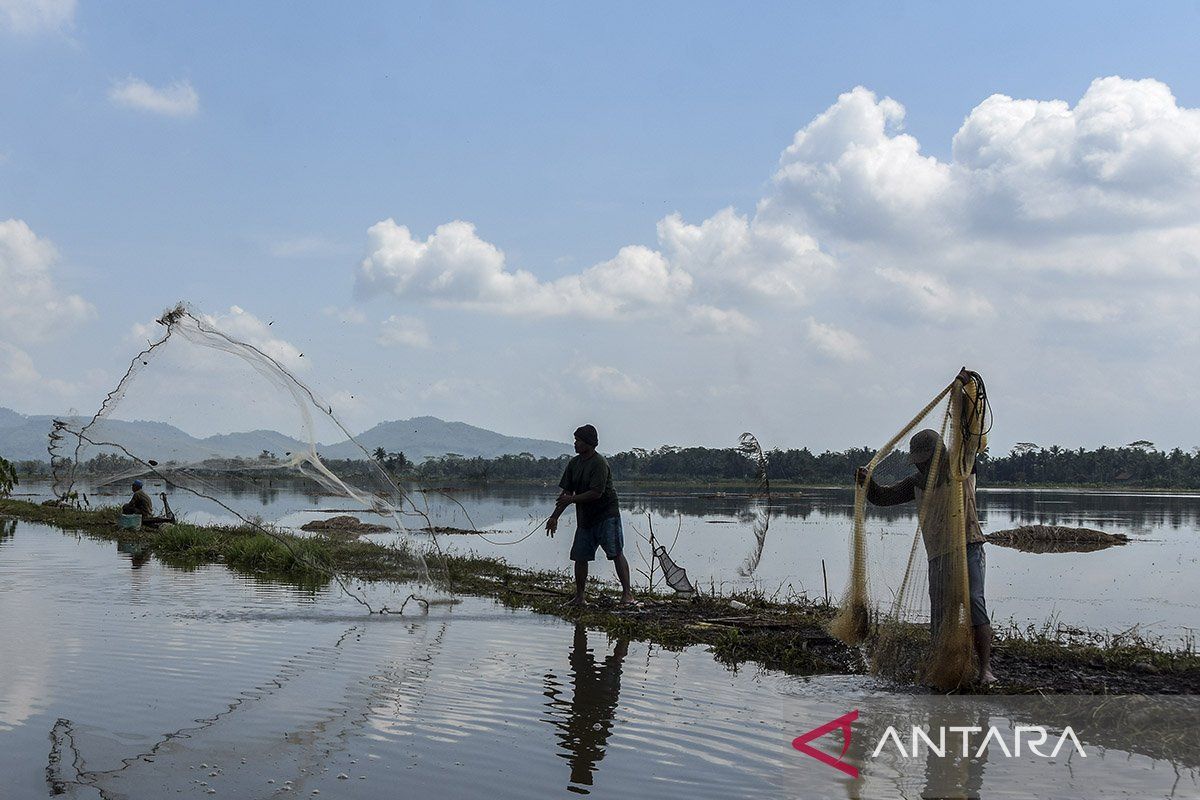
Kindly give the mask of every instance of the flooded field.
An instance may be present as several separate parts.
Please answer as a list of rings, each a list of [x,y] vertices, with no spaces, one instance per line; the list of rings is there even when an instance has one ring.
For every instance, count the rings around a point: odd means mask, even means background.
[[[1019,698],[993,698],[968,710],[925,709],[912,698],[889,693],[862,677],[797,678],[751,669],[731,673],[700,647],[674,653],[473,598],[417,616],[370,617],[336,591],[307,592],[239,577],[219,566],[182,572],[120,553],[117,547],[32,523],[5,521],[0,545],[0,797],[29,798],[56,790],[69,797],[148,798],[173,796],[377,798],[381,796],[542,797],[592,793],[602,797],[913,797],[966,782],[988,797],[1028,797],[1034,784],[1051,796],[1194,796],[1200,789],[1192,750],[1155,749],[1153,740],[1135,732],[1082,739],[1093,761],[1072,764],[1071,759],[880,758],[854,780],[792,749],[792,737],[856,708],[869,720],[849,752],[861,762],[885,724],[987,721],[1006,730],[1030,716]]]
[[[983,490],[978,498],[985,533],[1034,523],[1086,527],[1130,536],[1131,544],[1087,553],[1030,553],[997,546],[988,546],[987,597],[996,624],[1039,625],[1049,622],[1116,633],[1138,626],[1141,634],[1164,637],[1174,644],[1193,639],[1200,617],[1200,495],[1078,491]],[[753,586],[772,594],[839,595],[845,584],[853,493],[838,489],[807,489],[775,499],[771,506],[737,497],[621,494],[626,542],[632,569],[648,569],[650,525],[697,584],[724,590]],[[567,512],[557,538],[547,539],[538,524],[552,508],[553,489],[502,488],[419,494],[434,525],[479,529],[485,536],[440,536],[441,547],[501,557],[513,564],[567,571],[574,512]],[[292,528],[337,511],[354,511],[341,499],[311,494],[286,486],[248,488],[244,485],[224,488],[217,496],[237,510]],[[869,552],[871,571],[881,587],[897,585],[915,528],[915,509],[911,506],[871,510]],[[223,508],[193,496],[176,492],[171,503],[184,518],[200,524],[236,521]],[[770,523],[757,569],[748,577],[738,572],[757,547],[754,525],[769,511]],[[612,581],[611,570],[601,563],[593,574]],[[48,495],[48,486],[22,487],[35,496]],[[118,496],[100,497],[101,502],[117,502]]]

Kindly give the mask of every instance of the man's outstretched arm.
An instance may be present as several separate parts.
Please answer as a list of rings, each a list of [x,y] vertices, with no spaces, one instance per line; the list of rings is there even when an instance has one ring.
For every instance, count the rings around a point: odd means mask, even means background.
[[[915,500],[919,474],[913,474],[896,483],[888,485],[882,485],[876,482],[873,477],[867,487],[867,499],[871,504],[879,506],[889,506],[901,504]],[[860,467],[856,472],[856,482],[862,486],[866,481],[866,468]]]

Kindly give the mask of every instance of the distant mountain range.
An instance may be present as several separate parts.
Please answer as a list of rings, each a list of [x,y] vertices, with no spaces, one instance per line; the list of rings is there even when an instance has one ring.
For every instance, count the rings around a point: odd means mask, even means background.
[[[530,453],[536,457],[555,457],[573,452],[572,445],[546,440],[508,436],[461,422],[445,421],[429,415],[406,420],[383,422],[354,437],[369,453],[380,447],[389,452],[403,452],[412,462],[452,454],[490,458],[508,454]],[[306,446],[299,441],[273,430],[258,430],[197,438],[167,423],[109,419],[96,431],[103,439],[119,442],[138,455],[163,461],[195,462],[211,458],[253,457],[266,450],[280,456]],[[11,460],[31,460],[48,461],[47,439],[54,417],[46,415],[24,415],[0,406],[0,455]],[[318,451],[324,459],[362,458],[362,453],[351,440],[318,446]]]

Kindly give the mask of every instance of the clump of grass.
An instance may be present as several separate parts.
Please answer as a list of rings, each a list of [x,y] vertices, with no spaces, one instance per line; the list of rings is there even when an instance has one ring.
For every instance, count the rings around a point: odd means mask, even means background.
[[[83,509],[67,506],[45,505],[19,500],[0,498],[0,515],[17,517],[27,521],[47,524],[71,530],[95,529],[101,527],[110,528],[115,527],[120,513],[119,508],[115,506],[100,507],[93,509]]]
[[[1080,664],[1113,670],[1147,672],[1181,672],[1200,669],[1200,659],[1194,636],[1178,642],[1171,642],[1160,636],[1147,635],[1138,625],[1116,634],[1066,626],[1051,618],[1040,625],[1029,624],[1022,628],[1011,622],[997,632],[997,646],[1007,653],[1042,662],[1058,663],[1063,665]]]
[[[891,620],[880,625],[877,636],[873,638],[871,653],[871,670],[874,674],[903,683],[918,683],[928,666],[928,656],[932,642],[928,626]]]
[[[153,542],[154,553],[168,565],[186,568],[217,560],[222,550],[217,538],[222,535],[209,530],[181,524],[169,526],[155,535]]]
[[[151,544],[154,553],[164,564],[179,569],[193,569],[204,564],[220,562],[237,571],[305,585],[327,583],[333,571],[332,560],[325,542],[278,533],[272,536],[249,527],[227,528],[200,527],[188,524],[174,524],[153,532],[142,532],[141,537]]]
[[[328,575],[333,569],[327,548],[324,542],[314,539],[293,538],[286,541],[259,533],[253,535],[230,538],[221,550],[221,554],[226,564],[237,569],[249,572],[273,574],[288,574],[307,579]]]

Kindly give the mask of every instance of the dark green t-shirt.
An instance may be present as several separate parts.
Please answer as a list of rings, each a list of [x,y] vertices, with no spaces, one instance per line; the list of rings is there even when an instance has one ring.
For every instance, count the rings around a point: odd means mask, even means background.
[[[581,455],[577,455],[569,461],[559,485],[565,491],[580,493],[594,489],[601,492],[601,496],[593,501],[575,504],[577,511],[577,524],[581,527],[591,527],[608,518],[620,515],[617,496],[613,487],[611,471],[605,458],[598,453],[594,453],[586,459]]]

